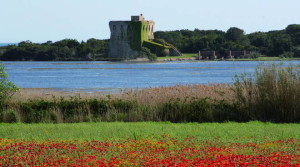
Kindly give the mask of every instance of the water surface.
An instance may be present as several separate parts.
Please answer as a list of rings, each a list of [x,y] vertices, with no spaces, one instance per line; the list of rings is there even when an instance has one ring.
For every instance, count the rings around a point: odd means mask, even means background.
[[[21,88],[51,88],[59,90],[77,90],[79,89],[89,91],[109,91],[117,89],[137,89],[166,86],[196,84],[223,83],[232,83],[235,75],[246,72],[249,73],[253,73],[257,65],[261,63],[260,61],[222,61],[192,62],[168,62],[146,63],[131,63],[109,62],[101,62],[81,61],[79,62],[3,62],[4,65],[11,81]],[[291,63],[296,64],[300,64],[300,61],[282,62],[285,64]]]

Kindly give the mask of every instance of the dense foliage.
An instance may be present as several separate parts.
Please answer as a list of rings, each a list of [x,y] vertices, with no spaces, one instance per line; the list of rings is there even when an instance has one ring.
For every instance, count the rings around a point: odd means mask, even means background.
[[[33,43],[30,41],[26,41],[20,42],[17,46],[13,45],[4,47],[0,47],[0,59],[4,61],[49,61],[72,60],[97,60],[106,57],[108,52],[108,40],[98,40],[93,38],[86,41],[81,43],[76,40],[72,39],[66,39],[59,41],[55,42],[49,41],[41,44]]]
[[[151,53],[150,49],[146,48],[147,47],[142,47],[141,52],[140,50],[140,55],[143,57],[147,58],[151,61],[155,61],[157,58],[156,54]]]
[[[0,105],[2,105],[4,101],[5,100],[12,96],[14,92],[15,93],[16,92],[18,88],[11,82],[7,79],[7,75],[2,64],[0,62]],[[1,113],[0,115],[1,117]]]
[[[225,56],[228,54],[229,50],[236,51],[241,51],[246,50],[251,51],[255,51],[267,56],[297,57],[300,57],[300,25],[293,24],[288,26],[283,30],[264,32],[256,32],[249,34],[245,34],[244,30],[235,27],[229,28],[226,32],[218,30],[203,30],[195,29],[194,31],[188,30],[166,31],[168,32],[161,31],[155,32],[155,37],[163,39],[168,42],[172,44],[179,49],[182,53],[195,53],[199,51],[212,51],[214,50]]]

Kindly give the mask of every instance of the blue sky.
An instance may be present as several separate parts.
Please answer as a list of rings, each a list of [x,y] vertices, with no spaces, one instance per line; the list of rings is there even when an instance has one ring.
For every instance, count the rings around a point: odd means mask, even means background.
[[[105,39],[109,38],[110,33],[108,23],[111,20],[129,20],[131,15],[140,15],[142,12],[147,19],[156,21],[156,31],[161,30],[165,31],[170,30],[188,29],[193,30],[197,28],[202,30],[215,29],[226,31],[230,27],[238,27],[244,30],[248,33],[259,31],[266,31],[283,29],[290,24],[300,24],[300,0],[191,0],[0,0],[0,42],[18,42],[26,40],[30,40],[34,42],[44,42],[50,40],[55,41],[67,38],[82,40],[86,40],[90,38]]]

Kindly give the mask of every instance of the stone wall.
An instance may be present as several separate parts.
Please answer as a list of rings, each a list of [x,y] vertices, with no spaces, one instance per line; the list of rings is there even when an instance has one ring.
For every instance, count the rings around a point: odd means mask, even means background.
[[[153,21],[135,21],[134,19],[138,19],[133,16],[132,16],[134,21],[111,21],[109,24],[111,35],[109,45],[109,58],[113,58],[132,59],[138,57],[143,44],[143,41],[147,41],[153,39],[154,39],[154,30],[155,22]]]
[[[130,44],[129,46],[128,31],[128,23],[130,22],[124,21],[112,21],[109,23],[111,34],[111,35],[109,43],[109,57],[114,58],[118,58],[129,59],[138,57],[138,52],[131,49]]]

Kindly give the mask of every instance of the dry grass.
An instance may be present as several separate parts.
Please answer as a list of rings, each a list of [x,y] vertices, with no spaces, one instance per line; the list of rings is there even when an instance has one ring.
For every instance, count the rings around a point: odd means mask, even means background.
[[[36,88],[21,88],[12,98],[11,100],[14,101],[24,101],[40,99],[45,100],[53,100],[53,98],[60,98],[69,99],[72,97],[79,97],[83,99],[96,98],[104,98],[107,94],[100,92],[89,93],[83,92],[79,92],[63,91],[59,91],[54,89]]]
[[[13,96],[12,101],[25,101],[37,99],[50,100],[54,98],[62,98],[68,99],[72,97],[79,97],[83,99],[89,99],[96,98],[96,99],[109,97],[113,99],[115,98],[127,100],[134,100],[141,104],[156,104],[168,101],[172,99],[177,99],[188,100],[196,98],[205,98],[207,97],[212,99],[221,100],[225,99],[229,101],[233,99],[233,93],[230,88],[230,85],[224,84],[213,84],[209,85],[192,85],[184,86],[180,85],[168,87],[151,88],[140,90],[134,90],[134,89],[123,91],[122,93],[114,94],[109,94],[106,92],[95,92],[91,93],[81,92],[77,92],[57,91],[53,89],[34,89],[28,88],[24,89],[20,89],[20,91]]]
[[[125,90],[118,94],[114,92],[111,95],[106,92],[95,92],[91,93],[83,92],[68,92],[58,91],[54,89],[22,89],[3,107],[3,111],[0,110],[0,122],[14,122],[37,123],[43,122],[52,123],[92,122],[105,121],[109,122],[114,121],[136,122],[141,121],[160,121],[183,122],[209,122],[216,121],[220,122],[227,121],[240,120],[234,117],[238,111],[232,103],[233,93],[230,88],[230,85],[215,84],[213,85],[198,85],[178,86],[154,88],[139,90]]]
[[[122,99],[137,100],[139,103],[144,104],[156,104],[169,101],[171,99],[177,99],[190,100],[196,98],[209,98],[218,100],[222,100],[225,99],[229,100],[233,98],[233,93],[230,88],[230,85],[222,84],[213,84],[211,85],[197,85],[181,86],[181,85],[169,87],[151,88],[138,91],[132,91],[121,94],[115,96],[119,96]]]

